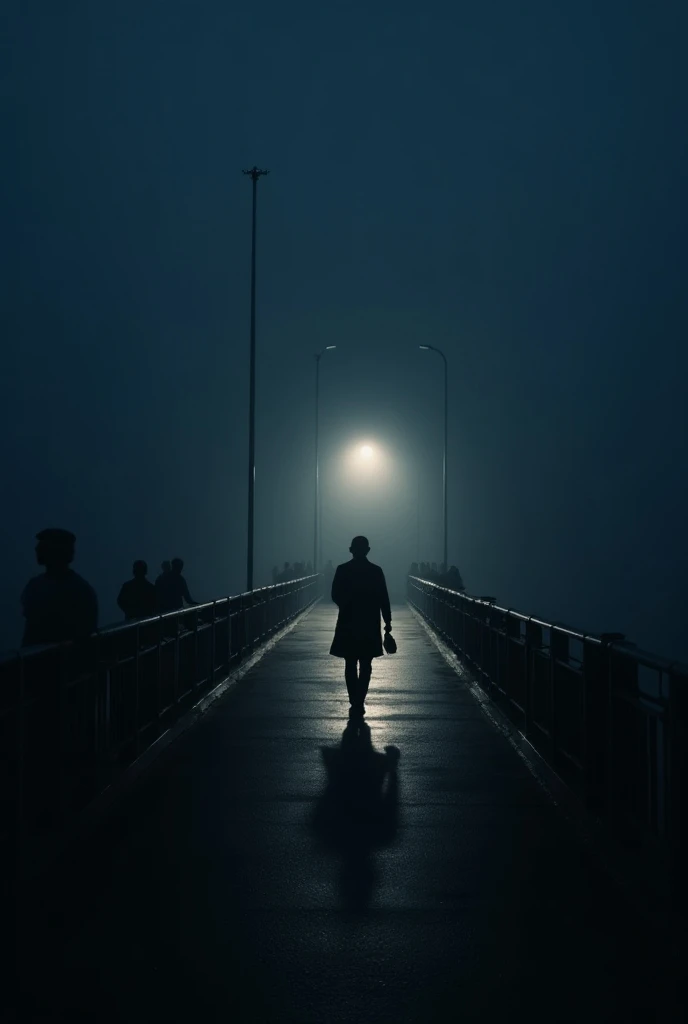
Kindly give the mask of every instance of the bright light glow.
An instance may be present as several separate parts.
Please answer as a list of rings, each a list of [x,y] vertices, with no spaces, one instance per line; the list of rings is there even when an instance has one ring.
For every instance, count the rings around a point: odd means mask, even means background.
[[[331,350],[336,349],[337,346],[335,345],[328,345],[330,346],[326,346],[326,350]]]
[[[353,535],[358,532],[364,534],[368,514],[377,515],[386,501],[395,491],[401,467],[399,460],[389,448],[383,439],[363,434],[343,446],[335,460],[333,476],[334,493],[342,515],[351,516],[360,524],[353,531]],[[358,516],[364,517],[359,521]]]
[[[419,345],[419,349],[424,350],[429,350],[430,348],[430,346],[426,345]]]
[[[387,452],[377,443],[364,436],[352,444],[342,453],[343,457],[342,461],[353,479],[362,482],[367,480],[369,484],[385,472],[385,468],[389,460]]]

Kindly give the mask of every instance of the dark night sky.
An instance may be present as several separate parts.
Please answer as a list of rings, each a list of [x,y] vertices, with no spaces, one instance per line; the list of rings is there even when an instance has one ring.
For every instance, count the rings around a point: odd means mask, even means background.
[[[593,630],[620,629],[644,646],[688,660],[685,638],[686,354],[687,6],[684,2],[534,2],[234,4],[212,0],[101,3],[24,0],[3,5],[8,54],[3,59],[3,456],[1,647],[19,639],[18,591],[33,572],[33,534],[45,525],[67,525],[79,536],[76,566],[100,591],[103,622],[115,619],[114,596],[134,557],[146,557],[154,573],[161,559],[181,553],[193,595],[205,599],[244,587],[250,186],[240,171],[255,162],[272,170],[260,184],[257,453],[257,574],[266,583],[273,562],[311,557],[312,517],[313,351],[337,343],[322,365],[326,556],[343,561],[349,536],[365,529],[392,576],[416,556],[415,486],[423,482],[422,557],[440,559],[441,363],[416,347],[425,341],[445,348],[450,361],[450,552],[472,592],[496,594],[503,604]],[[376,479],[367,497],[342,481],[340,449],[364,435],[380,442],[407,491]]]

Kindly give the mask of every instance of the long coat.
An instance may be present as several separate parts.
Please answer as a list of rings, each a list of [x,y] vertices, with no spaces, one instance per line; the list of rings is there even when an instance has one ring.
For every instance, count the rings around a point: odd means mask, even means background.
[[[346,659],[365,659],[383,656],[380,620],[381,613],[386,623],[391,621],[390,603],[384,574],[381,568],[364,558],[355,558],[338,566],[332,583],[332,599],[340,608],[333,642],[329,654]]]

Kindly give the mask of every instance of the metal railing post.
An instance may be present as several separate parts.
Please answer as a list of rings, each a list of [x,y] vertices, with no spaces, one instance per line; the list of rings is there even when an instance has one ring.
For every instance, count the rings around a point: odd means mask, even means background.
[[[669,672],[669,717],[668,742],[669,748],[667,761],[668,777],[666,783],[669,827],[668,832],[672,881],[672,887],[679,909],[684,913],[688,912],[688,689],[685,679],[680,679]]]
[[[134,664],[135,682],[135,693],[134,698],[135,702],[133,727],[134,731],[134,758],[138,757],[140,750],[140,668],[139,661],[140,645],[139,622],[136,623]]]
[[[583,655],[584,745],[584,786],[586,805],[595,814],[601,814],[607,805],[609,777],[609,769],[610,683],[609,651],[605,645],[584,640]]]

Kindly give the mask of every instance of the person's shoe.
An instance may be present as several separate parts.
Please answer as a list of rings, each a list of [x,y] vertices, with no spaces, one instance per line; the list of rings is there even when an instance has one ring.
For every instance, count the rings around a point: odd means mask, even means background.
[[[366,712],[365,705],[362,701],[361,703],[357,705],[357,711],[359,716],[362,717],[364,716]]]

